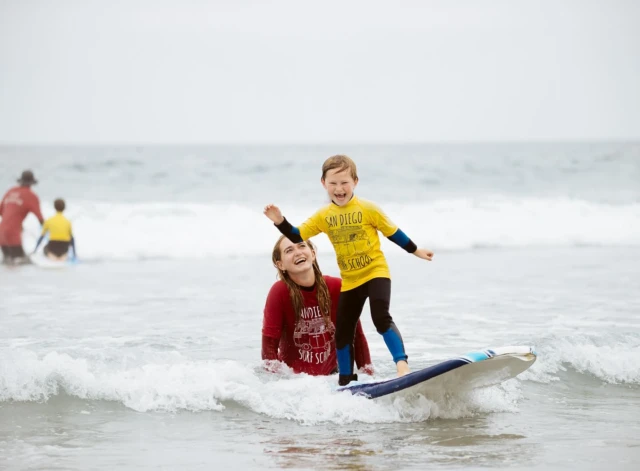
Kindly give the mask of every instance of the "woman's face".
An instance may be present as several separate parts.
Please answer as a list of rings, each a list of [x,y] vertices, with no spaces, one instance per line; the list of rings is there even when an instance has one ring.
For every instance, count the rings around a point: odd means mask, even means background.
[[[315,253],[307,242],[294,243],[285,237],[280,244],[280,248],[281,260],[277,262],[277,265],[280,270],[284,270],[292,274],[300,274],[313,269],[313,263],[315,260]]]

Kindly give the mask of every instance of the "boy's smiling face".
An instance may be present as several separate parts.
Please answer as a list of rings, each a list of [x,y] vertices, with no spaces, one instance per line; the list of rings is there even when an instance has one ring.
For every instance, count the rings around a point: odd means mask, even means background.
[[[343,169],[335,169],[327,171],[325,178],[321,180],[321,181],[331,200],[339,206],[343,206],[349,202],[353,196],[353,192],[357,185],[358,180],[353,178],[349,168]]]

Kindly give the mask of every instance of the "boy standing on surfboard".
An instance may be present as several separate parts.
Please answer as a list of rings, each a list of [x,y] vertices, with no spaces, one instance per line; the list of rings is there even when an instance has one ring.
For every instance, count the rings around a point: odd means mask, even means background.
[[[286,237],[296,244],[323,232],[327,234],[334,248],[343,281],[338,306],[336,330],[336,347],[339,375],[339,385],[343,386],[358,378],[353,372],[353,345],[355,329],[366,299],[369,298],[372,319],[377,331],[381,334],[396,364],[399,377],[410,372],[402,338],[389,312],[391,283],[389,269],[380,245],[378,231],[408,252],[424,260],[431,261],[434,253],[430,250],[418,248],[414,242],[388,218],[376,204],[356,197],[353,192],[358,182],[356,165],[348,156],[336,155],[326,160],[323,164],[321,182],[332,202],[319,210],[299,227],[294,227],[286,220],[277,206],[270,204],[265,207],[264,213]]]

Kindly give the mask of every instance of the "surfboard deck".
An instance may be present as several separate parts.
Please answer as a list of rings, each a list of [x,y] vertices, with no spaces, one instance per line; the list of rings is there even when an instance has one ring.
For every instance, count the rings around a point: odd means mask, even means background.
[[[537,354],[532,347],[524,346],[508,346],[497,348],[470,352],[462,356],[450,359],[411,373],[402,377],[372,382],[353,382],[346,386],[337,388],[337,391],[347,391],[355,395],[361,395],[373,399],[409,389],[413,392],[422,394],[428,397],[443,391],[450,391],[459,392],[472,389],[491,386],[515,377],[533,365],[537,358]]]

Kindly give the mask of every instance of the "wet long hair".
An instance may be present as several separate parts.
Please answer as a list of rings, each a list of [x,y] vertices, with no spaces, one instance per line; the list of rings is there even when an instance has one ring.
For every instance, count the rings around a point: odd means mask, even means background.
[[[295,283],[290,277],[288,273],[278,268],[277,262],[282,260],[280,245],[285,236],[283,234],[277,241],[273,248],[272,257],[272,261],[277,270],[278,278],[285,283],[288,289],[294,312],[296,325],[299,322],[301,313],[304,308],[304,298],[300,286]],[[317,289],[317,296],[318,304],[326,326],[330,326],[331,300],[329,290],[321,271],[316,257],[313,263],[313,267],[315,278],[315,282]],[[310,241],[306,241],[313,252],[316,253],[316,248]]]

